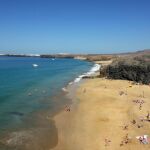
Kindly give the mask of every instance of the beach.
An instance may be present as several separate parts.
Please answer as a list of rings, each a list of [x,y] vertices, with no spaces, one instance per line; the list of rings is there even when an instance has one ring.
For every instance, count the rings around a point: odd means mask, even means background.
[[[150,106],[150,87],[147,85],[133,84],[133,82],[122,80],[110,80],[103,78],[97,78],[93,79],[86,79],[77,89],[72,91],[72,103],[69,107],[71,111],[67,111],[65,109],[54,117],[55,124],[58,131],[58,145],[52,150],[104,150],[108,149],[113,150],[117,150],[121,149],[126,150],[146,150],[150,149],[150,144],[146,144],[140,143],[138,139],[136,139],[137,136],[146,135],[150,135],[150,121],[146,120]]]

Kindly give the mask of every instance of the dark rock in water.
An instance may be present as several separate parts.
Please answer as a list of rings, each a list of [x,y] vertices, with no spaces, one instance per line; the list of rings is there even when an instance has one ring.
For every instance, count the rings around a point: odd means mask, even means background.
[[[81,78],[86,79],[93,79],[97,77],[95,76],[84,76]]]
[[[9,114],[19,116],[24,116],[24,113],[18,112],[14,112],[16,111],[12,112],[9,112]]]

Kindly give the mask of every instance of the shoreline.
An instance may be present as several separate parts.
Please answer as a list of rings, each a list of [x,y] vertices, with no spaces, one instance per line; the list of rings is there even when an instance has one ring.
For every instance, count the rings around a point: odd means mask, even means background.
[[[72,101],[69,100],[71,99],[67,96],[68,94],[67,90],[65,91],[60,88],[60,89],[61,90],[51,97],[47,97],[40,101],[45,103],[49,101],[48,99],[51,98],[53,103],[56,102],[54,103],[58,106],[55,108],[51,108],[49,105],[49,109],[48,111],[48,107],[44,109],[37,111],[33,112],[29,117],[24,115],[23,118],[27,123],[27,128],[20,126],[20,128],[12,130],[10,128],[10,131],[3,134],[0,139],[0,149],[2,148],[4,149],[8,147],[12,148],[17,147],[23,150],[24,149],[42,149],[42,145],[46,149],[52,148],[56,146],[57,144],[57,130],[55,126],[55,122],[53,121],[53,117],[61,112],[65,107],[65,105],[71,105]],[[68,83],[67,85],[66,85],[68,89],[71,88],[73,92],[76,88],[82,81],[78,82],[74,82],[75,79],[73,79],[73,84]],[[36,146],[36,143],[40,143],[38,144]],[[93,65],[90,66],[93,68]],[[74,95],[71,96],[74,97]]]
[[[89,71],[85,73],[80,75],[72,81],[71,81],[67,84],[68,85],[64,87],[63,86],[62,91],[66,93],[65,97],[66,96],[69,100],[70,98],[70,103],[69,105],[70,109],[75,111],[77,109],[79,102],[77,99],[77,92],[84,83],[86,83],[87,79],[88,81],[90,77],[95,77],[99,75],[100,68],[104,65],[106,65],[111,64],[109,63],[113,61],[93,61],[93,66]],[[64,110],[61,110],[54,115],[52,119],[53,119],[55,123],[55,125],[56,129],[58,125],[56,125],[59,121],[58,122],[60,114],[62,117],[62,118],[66,116],[65,107]],[[58,141],[57,145],[53,148],[50,149],[52,150],[56,150],[54,149],[58,150],[57,149],[59,142],[60,139],[58,139]],[[59,134],[60,134],[58,130],[58,136],[59,138]],[[61,122],[60,123],[61,125]]]
[[[75,89],[77,90],[71,89],[74,92],[71,98],[72,102],[70,112],[62,111],[54,116],[55,125],[57,129],[58,133],[58,143],[56,147],[52,148],[52,150],[75,150],[79,149],[86,150],[99,150],[108,149],[112,150],[123,149],[130,149],[134,150],[149,149],[150,147],[147,143],[147,145],[140,144],[136,137],[143,134],[150,135],[150,128],[147,122],[142,123],[138,120],[142,116],[146,116],[150,103],[148,100],[150,97],[149,90],[149,86],[145,85],[132,85],[132,82],[123,80],[110,80],[101,78],[93,79],[83,79],[83,82]],[[140,99],[139,94],[143,95],[141,94],[144,90],[145,96],[143,99],[147,105],[143,104],[142,109],[143,110],[139,110],[139,106],[133,103],[133,99]],[[131,140],[129,143],[121,145],[124,139],[127,134]],[[132,126],[131,121],[135,119],[137,124]],[[127,125],[127,130],[122,129]],[[120,92],[123,92],[123,95],[120,95]],[[140,128],[136,127],[141,124]],[[108,140],[110,143],[105,142]],[[125,94],[127,91],[127,95]]]
[[[87,79],[83,78],[86,77],[97,76],[101,66],[102,65],[95,62],[93,62],[93,67],[87,72],[80,75],[72,81],[69,82],[66,86],[62,88],[62,92],[63,91],[66,98],[67,99],[71,101],[64,107],[64,109],[62,109],[55,114],[52,118],[52,119],[55,123],[55,126],[57,130],[57,125],[56,125],[57,120],[57,116],[62,115],[62,116],[65,115],[66,111],[66,107],[68,107],[69,106],[70,111],[74,110],[74,112],[77,108],[79,102],[77,100],[77,94],[76,94],[81,85],[85,83]],[[55,147],[56,149],[58,144],[53,148],[51,148],[51,150],[55,149]],[[57,131],[57,132],[59,136],[59,131]],[[58,142],[59,144],[59,140],[58,138]]]

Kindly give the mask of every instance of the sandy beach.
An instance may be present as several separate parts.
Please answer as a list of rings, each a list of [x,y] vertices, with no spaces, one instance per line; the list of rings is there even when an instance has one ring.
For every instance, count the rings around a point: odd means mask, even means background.
[[[141,144],[136,138],[136,136],[143,135],[145,134],[150,136],[150,122],[144,120],[142,119],[146,119],[150,106],[150,87],[146,85],[132,85],[130,81],[114,80],[102,79],[89,79],[84,83],[78,89],[76,93],[76,97],[73,99],[73,103],[71,107],[71,112],[65,111],[65,110],[57,115],[54,119],[58,130],[58,145],[52,150],[104,150],[108,149],[113,150],[117,150],[121,149],[128,150],[146,150],[150,149],[150,144]]]

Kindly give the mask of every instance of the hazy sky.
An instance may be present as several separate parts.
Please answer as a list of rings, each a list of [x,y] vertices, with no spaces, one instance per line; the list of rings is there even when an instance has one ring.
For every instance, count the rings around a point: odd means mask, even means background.
[[[106,53],[123,52],[144,49],[150,48],[150,0],[0,0],[0,52],[27,53],[56,53],[60,52],[77,53]]]

